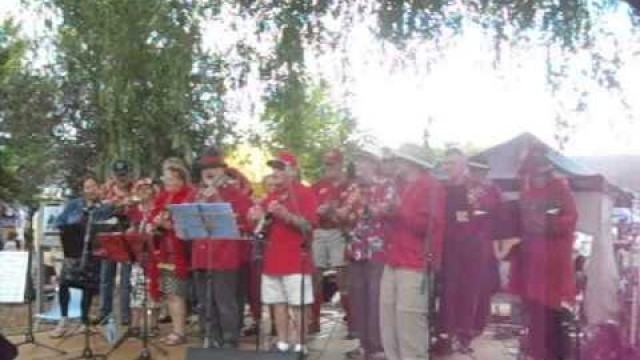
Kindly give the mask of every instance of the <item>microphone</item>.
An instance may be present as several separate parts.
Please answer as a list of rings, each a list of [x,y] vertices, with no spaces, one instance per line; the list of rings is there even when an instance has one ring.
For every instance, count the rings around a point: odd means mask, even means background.
[[[253,233],[256,237],[264,237],[266,233],[266,231],[271,223],[272,219],[272,214],[267,212],[260,218],[255,227]]]

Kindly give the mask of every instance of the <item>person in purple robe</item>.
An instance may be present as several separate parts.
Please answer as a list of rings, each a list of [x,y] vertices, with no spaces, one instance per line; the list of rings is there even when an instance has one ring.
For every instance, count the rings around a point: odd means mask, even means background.
[[[471,341],[483,332],[489,318],[491,297],[499,286],[498,264],[493,251],[493,243],[498,220],[500,216],[501,195],[498,189],[486,179],[471,176],[469,163],[465,155],[460,149],[451,148],[446,153],[442,168],[447,173],[446,188],[446,221],[441,278],[441,290],[439,318],[441,335],[450,349],[452,344],[458,345],[452,348],[463,353],[472,353]]]

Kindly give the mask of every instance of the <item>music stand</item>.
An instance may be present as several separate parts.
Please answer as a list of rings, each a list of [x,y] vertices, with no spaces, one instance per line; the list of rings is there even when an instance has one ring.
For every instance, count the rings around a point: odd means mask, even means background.
[[[93,231],[93,225],[96,207],[91,206],[84,209],[87,217],[86,226],[84,233],[80,254],[81,262],[80,264],[81,268],[88,272],[88,264],[91,260],[92,254],[90,253],[92,246],[91,246]],[[81,355],[68,360],[88,360],[107,359],[107,356],[103,354],[96,354],[91,347],[90,337],[92,336],[90,326],[88,319],[88,314],[84,314],[84,346]],[[84,291],[83,296],[92,296],[87,294],[88,289],[95,285],[91,283],[90,275],[83,278],[84,283],[82,287]],[[67,244],[72,246],[68,249],[71,256],[73,251],[78,249],[73,245]],[[63,241],[63,251],[65,251],[65,257],[67,252],[64,250],[65,244]],[[88,309],[84,310],[88,312]]]
[[[170,205],[169,209],[174,220],[176,233],[181,240],[186,241],[198,240],[217,241],[247,241],[241,237],[231,203],[221,202],[218,203],[195,203]],[[207,279],[207,298],[205,306],[205,316],[206,328],[204,333],[203,348],[209,348],[215,344],[208,343],[212,337],[210,333],[210,327],[213,311],[212,307],[213,301],[210,297],[212,293],[210,288],[211,284],[210,278]]]
[[[105,258],[118,263],[135,262],[139,262],[143,268],[148,263],[149,255],[149,251],[148,242],[153,240],[148,238],[148,234],[128,234],[117,232],[115,233],[108,233],[98,237],[100,241]],[[144,280],[143,303],[143,325],[142,338],[135,336],[129,331],[122,335],[110,349],[106,354],[107,357],[123,345],[125,341],[131,338],[141,342],[142,347],[136,360],[148,360],[152,359],[149,345],[166,357],[169,352],[149,340],[148,315],[148,286],[146,272],[143,276]]]

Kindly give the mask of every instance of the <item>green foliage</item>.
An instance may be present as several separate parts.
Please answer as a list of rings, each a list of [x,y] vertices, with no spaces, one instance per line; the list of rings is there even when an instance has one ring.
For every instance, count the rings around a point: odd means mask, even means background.
[[[42,132],[25,132],[27,128],[34,129],[26,122],[39,123],[42,119],[38,117],[41,108],[46,104],[38,78],[23,73],[23,63],[26,44],[18,35],[18,28],[10,19],[0,25],[0,199],[6,201],[21,200],[28,203],[39,190],[38,186],[43,183],[43,175],[42,170],[46,168],[46,162],[42,161],[41,155],[48,149],[42,144],[38,144],[42,137]]]
[[[154,0],[108,0],[92,1],[50,0],[43,3],[60,12],[62,21],[56,29],[56,62],[52,73],[62,97],[61,121],[56,132],[69,178],[76,178],[89,167],[99,173],[106,174],[110,163],[116,159],[127,159],[140,169],[156,172],[161,161],[168,156],[181,156],[189,162],[206,141],[220,142],[233,140],[231,128],[222,115],[221,99],[225,91],[225,70],[224,61],[201,50],[200,14],[215,10],[216,4],[202,5],[193,2]]]
[[[294,74],[289,77],[268,96],[262,118],[267,127],[269,136],[266,140],[272,151],[287,149],[298,155],[304,178],[308,180],[316,180],[321,174],[320,165],[323,154],[329,149],[338,148],[349,151],[355,143],[355,123],[348,113],[336,109],[328,99],[326,84],[313,84],[303,77]]]

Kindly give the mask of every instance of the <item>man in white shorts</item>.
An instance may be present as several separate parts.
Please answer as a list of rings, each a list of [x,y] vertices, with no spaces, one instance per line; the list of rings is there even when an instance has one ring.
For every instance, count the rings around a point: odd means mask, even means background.
[[[253,207],[248,216],[255,224],[266,216],[270,219],[265,247],[261,291],[262,302],[266,305],[272,305],[277,336],[276,350],[280,352],[290,351],[308,353],[305,345],[307,328],[306,323],[306,306],[313,303],[312,275],[314,266],[308,251],[308,245],[315,220],[316,201],[313,192],[297,180],[298,162],[293,154],[282,151],[275,159],[267,163],[273,170],[273,189],[262,203]]]

